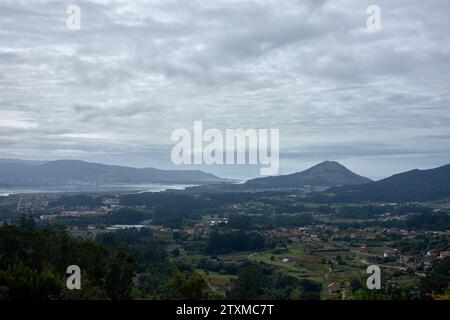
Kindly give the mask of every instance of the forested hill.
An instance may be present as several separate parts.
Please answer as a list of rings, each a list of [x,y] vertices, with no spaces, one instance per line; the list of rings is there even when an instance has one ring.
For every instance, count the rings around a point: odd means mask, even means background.
[[[426,170],[414,170],[394,175],[388,178],[378,181],[370,182],[366,184],[351,186],[347,186],[332,188],[322,193],[317,193],[313,195],[314,200],[337,202],[361,202],[365,201],[384,202],[398,202],[421,201],[426,201],[446,198],[450,198],[450,165],[445,165],[437,168]]]

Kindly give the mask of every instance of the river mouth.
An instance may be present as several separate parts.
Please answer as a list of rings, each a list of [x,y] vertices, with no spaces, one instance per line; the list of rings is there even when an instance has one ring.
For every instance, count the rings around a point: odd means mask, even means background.
[[[150,183],[146,184],[122,184],[100,185],[81,185],[59,186],[42,187],[42,188],[35,187],[25,188],[27,187],[17,188],[0,188],[0,196],[5,197],[10,195],[21,194],[48,193],[67,193],[74,192],[72,193],[89,192],[159,192],[169,190],[183,190],[189,187],[197,186],[193,184],[171,184]]]

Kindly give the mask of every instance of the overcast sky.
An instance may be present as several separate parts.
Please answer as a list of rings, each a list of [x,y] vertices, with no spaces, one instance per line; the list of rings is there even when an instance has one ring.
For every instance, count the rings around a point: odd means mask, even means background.
[[[280,128],[281,173],[298,171],[322,160],[337,160],[357,173],[376,179],[414,168],[429,168],[450,163],[450,0],[341,0],[282,0],[236,1],[232,0],[72,1],[0,1],[0,158],[45,159],[78,159],[116,164],[170,168],[171,132],[178,128],[193,129],[193,120],[202,120],[205,127],[225,128]],[[254,167],[204,167],[200,169],[223,175],[248,177],[259,172]],[[381,31],[367,30],[367,7],[372,3],[381,7]],[[66,9],[71,3],[81,7],[81,30],[68,30]]]

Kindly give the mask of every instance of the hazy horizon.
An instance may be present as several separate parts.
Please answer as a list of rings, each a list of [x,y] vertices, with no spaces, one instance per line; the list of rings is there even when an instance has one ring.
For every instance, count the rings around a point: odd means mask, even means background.
[[[377,180],[406,170],[434,168],[450,162],[450,21],[448,17],[450,2],[434,0],[425,2],[416,0],[376,1],[381,10],[381,30],[367,30],[367,8],[373,1],[355,0],[209,1],[155,0],[145,1],[97,0],[76,2],[81,11],[81,29],[72,31],[67,28],[67,8],[73,2],[40,0],[31,2],[4,1],[0,4],[0,157],[43,160],[73,159],[110,164],[167,169],[197,169],[227,178],[249,179],[259,175],[258,166],[174,166],[170,161],[171,131],[180,128],[192,129],[194,120],[202,120],[206,127],[222,130],[229,128],[278,128],[280,132],[280,175],[300,171],[324,160],[338,161],[356,173]]]
[[[169,166],[165,168],[150,166],[138,166],[128,165],[125,163],[110,163],[94,161],[90,161],[77,159],[41,159],[43,160],[31,159],[5,158],[0,158],[0,161],[16,160],[20,160],[42,162],[48,162],[62,160],[77,160],[108,165],[112,165],[139,168],[145,168],[152,167],[157,169],[170,170],[200,170],[206,173],[210,173],[222,178],[233,179],[243,181],[255,178],[260,177],[257,166],[252,166],[254,174],[249,176],[249,173],[248,165],[239,165],[241,166],[233,165],[229,166],[223,165],[204,165],[178,166]],[[352,172],[375,181],[390,177],[392,175],[415,169],[424,170],[431,169],[449,164],[449,163],[444,163],[436,166],[430,167],[412,168],[408,170],[399,171],[387,176],[375,178],[363,174],[355,170],[343,162],[330,159],[325,159],[325,160],[309,164],[296,170],[283,172],[279,172],[276,176],[281,175],[291,174],[302,171],[325,161],[335,161],[343,165]],[[243,174],[238,176],[239,169]],[[237,169],[236,167],[242,167]],[[226,170],[228,167],[229,171]]]

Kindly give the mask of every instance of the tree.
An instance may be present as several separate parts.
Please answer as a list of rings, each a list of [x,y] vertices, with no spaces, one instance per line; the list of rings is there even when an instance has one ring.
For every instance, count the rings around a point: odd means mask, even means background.
[[[427,275],[421,282],[420,287],[420,291],[423,297],[432,298],[432,295],[443,295],[450,284],[450,258],[447,257],[436,265],[432,272]]]
[[[362,287],[361,281],[359,279],[355,278],[353,278],[350,283],[350,287],[353,293],[354,292],[355,292],[361,289]]]
[[[24,230],[32,231],[35,230],[36,226],[36,224],[35,220],[28,215],[25,215],[25,214],[21,216],[20,225],[20,227]]]
[[[303,298],[303,294],[304,294],[302,290],[303,289],[296,287],[298,288],[294,288],[291,293],[290,299],[295,300],[302,300]]]
[[[199,300],[204,299],[208,297],[208,285],[201,275],[195,271],[189,276],[177,270],[167,282],[165,286],[165,292],[163,297],[167,299],[178,299]]]
[[[26,300],[45,300],[59,297],[60,284],[61,280],[52,271],[46,268],[41,271],[34,269],[20,262],[16,264],[11,265],[4,270],[0,270],[0,285],[5,299]]]
[[[235,299],[249,299],[247,300],[256,299],[262,292],[262,288],[264,281],[264,275],[261,269],[256,265],[251,265],[246,267],[239,272],[238,277],[232,284],[232,288],[228,294],[230,298]]]
[[[114,300],[119,300],[130,299],[133,297],[131,296],[133,285],[132,279],[133,281],[135,270],[135,262],[131,252],[128,247],[121,247],[115,256],[110,263],[108,271],[106,278],[106,290],[110,298]]]
[[[173,257],[177,257],[180,256],[180,250],[178,248],[174,248],[171,252],[171,254]]]
[[[433,295],[433,299],[436,300],[450,300],[450,285],[449,285],[443,294],[441,294]]]

